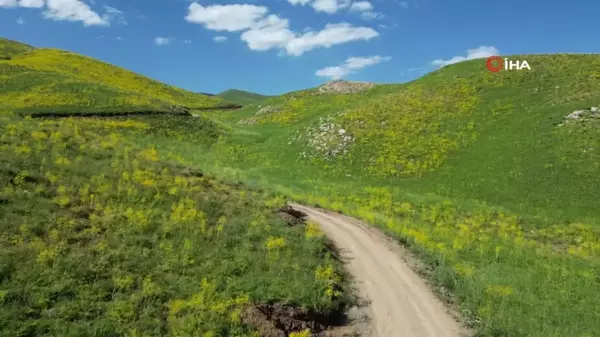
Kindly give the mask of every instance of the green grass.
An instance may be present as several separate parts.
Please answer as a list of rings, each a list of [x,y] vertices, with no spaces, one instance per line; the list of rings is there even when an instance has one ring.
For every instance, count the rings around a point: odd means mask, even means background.
[[[29,51],[34,49],[33,47],[16,41],[6,39],[0,37],[0,59],[8,59],[15,55]]]
[[[217,96],[222,98],[227,101],[243,106],[255,103],[258,103],[267,98],[268,96],[236,89],[230,89],[216,95]]]
[[[183,120],[166,123],[167,118],[159,117],[131,119],[79,119],[44,120],[2,119],[0,137],[0,289],[0,334],[4,336],[48,335],[71,336],[175,335],[180,336],[251,336],[252,329],[240,322],[240,312],[246,304],[283,302],[320,311],[337,310],[346,300],[347,292],[336,294],[345,285],[336,273],[340,265],[329,256],[323,237],[307,236],[303,226],[290,227],[272,212],[284,204],[284,199],[274,194],[224,184],[182,164],[176,155],[132,142],[137,133],[184,141],[199,152],[207,151],[222,133],[212,122],[198,118],[188,119],[185,129],[172,128]]]

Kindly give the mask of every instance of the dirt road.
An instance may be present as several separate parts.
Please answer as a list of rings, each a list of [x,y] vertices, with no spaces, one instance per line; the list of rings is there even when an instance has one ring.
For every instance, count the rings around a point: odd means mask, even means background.
[[[425,283],[408,265],[403,258],[400,247],[380,233],[349,217],[296,204],[290,204],[293,208],[308,215],[308,219],[320,224],[323,231],[335,244],[347,262],[347,267],[354,277],[361,296],[370,302],[366,310],[371,322],[363,332],[363,336],[378,337],[450,337],[467,336],[466,331],[447,311],[441,301],[436,298]]]

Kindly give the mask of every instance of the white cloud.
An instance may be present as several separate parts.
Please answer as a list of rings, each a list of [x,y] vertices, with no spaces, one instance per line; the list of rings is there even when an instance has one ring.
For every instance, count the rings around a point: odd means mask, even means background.
[[[185,44],[191,44],[192,42],[192,40],[187,39],[182,42]]]
[[[227,40],[228,38],[225,36],[215,36],[214,38],[213,36],[213,41],[218,42],[223,42]]]
[[[106,12],[103,16],[104,19],[110,22],[117,22],[117,23],[126,25],[127,23],[127,19],[126,21],[125,15],[122,11],[116,8],[110,6],[104,5],[105,12]]]
[[[216,31],[243,31],[240,37],[248,46],[251,50],[264,51],[275,49],[280,49],[289,55],[298,56],[313,49],[323,47],[328,48],[334,45],[361,40],[369,40],[379,35],[374,29],[367,27],[355,27],[347,23],[329,24],[321,31],[306,30],[302,33],[293,32],[289,27],[289,20],[273,14],[268,15],[268,8],[250,5],[216,5],[204,7],[196,3],[189,5],[187,21],[203,25],[205,28]]]
[[[160,46],[164,45],[168,45],[171,41],[171,39],[163,37],[156,37],[154,40],[154,42],[155,44]]]
[[[294,56],[299,56],[313,49],[323,47],[328,48],[340,44],[352,41],[363,40],[368,40],[379,35],[373,29],[366,27],[354,27],[347,23],[333,24],[327,24],[323,30],[319,31],[309,31],[302,34],[298,34],[291,31],[288,27],[289,23],[287,19],[282,19],[275,15],[270,15],[256,27],[243,33],[240,38],[246,42],[251,50],[255,50],[264,51],[276,48],[282,49],[286,54]]]
[[[47,8],[44,14],[46,18],[59,21],[79,21],[83,22],[84,26],[99,25],[109,26],[109,21],[99,15],[95,12],[85,3],[79,0],[47,0]]]
[[[361,12],[366,11],[370,11],[374,8],[372,4],[370,2],[366,1],[353,2],[350,8],[351,11],[357,11]]]
[[[439,66],[443,67],[452,64],[468,60],[484,58],[500,54],[497,48],[492,46],[481,46],[474,49],[469,49],[466,56],[455,56],[449,59],[445,60],[441,59],[437,59],[432,62],[432,65]]]
[[[408,8],[409,5],[408,2],[403,1],[399,1],[398,3],[401,7],[406,8]]]
[[[116,40],[120,41],[124,40],[124,38],[120,36],[115,38],[117,39]]]
[[[324,12],[329,14],[333,14],[342,9],[349,7],[351,2],[350,0],[313,0],[312,7],[318,12]]]
[[[44,0],[19,0],[19,5],[20,7],[31,8],[40,8],[44,7]]]
[[[289,29],[289,20],[280,18],[276,15],[271,15],[256,23],[254,27],[246,32],[242,33],[241,38],[248,46],[252,50],[264,51],[276,48],[285,49],[288,44],[295,39],[296,35]]]
[[[25,24],[25,20],[22,17],[18,17],[20,18],[17,18],[16,22],[18,23],[16,24],[23,25]]]
[[[106,26],[110,25],[110,21],[116,20],[122,23],[126,23],[122,12],[109,6],[105,6],[106,13],[102,16],[92,10],[88,4],[81,0],[0,0],[0,7],[16,7],[45,9],[43,16],[47,19],[59,21],[78,21],[83,22],[84,26],[91,26],[95,25]],[[95,2],[89,0],[90,4]]]
[[[332,66],[317,70],[315,73],[316,76],[323,77],[328,77],[334,80],[340,79],[348,75],[366,67],[374,65],[382,62],[389,61],[392,57],[373,56],[369,57],[352,57],[348,58],[345,62],[340,65],[336,66]]]
[[[351,0],[287,0],[289,4],[295,5],[299,5],[304,6],[310,4],[313,9],[318,12],[322,12],[330,14],[334,14],[340,10],[350,7],[351,3]],[[365,0],[360,2],[366,2]]]
[[[17,7],[18,5],[18,4],[17,0],[0,0],[0,7],[10,8],[11,7]]]
[[[383,13],[373,11],[374,7],[369,1],[356,1],[358,2],[353,2],[350,8],[350,12],[360,12],[360,17],[364,20],[369,20],[382,19],[385,17]]]
[[[238,31],[242,31],[251,28],[255,23],[266,15],[268,11],[267,7],[244,4],[203,6],[193,2],[188,9],[188,14],[185,19],[189,22],[194,23],[201,24],[208,29],[218,31],[227,31],[231,32]]]
[[[327,24],[323,30],[316,32],[308,32],[295,37],[286,43],[285,49],[288,54],[298,56],[315,48],[322,47],[328,48],[338,44],[342,44],[348,42],[362,40],[369,40],[379,35],[377,32],[371,28],[365,27],[354,27],[347,23],[340,23],[338,24]]]

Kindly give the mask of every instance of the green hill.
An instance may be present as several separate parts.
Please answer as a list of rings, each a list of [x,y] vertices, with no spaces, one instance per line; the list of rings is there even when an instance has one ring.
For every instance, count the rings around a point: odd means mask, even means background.
[[[226,100],[243,106],[260,102],[268,97],[268,96],[258,94],[241,90],[234,89],[230,89],[216,95]]]
[[[13,41],[0,39],[0,49],[2,53],[10,55],[10,59],[0,61],[0,77],[4,88],[0,94],[0,110],[21,113],[109,113],[144,111],[156,111],[169,112],[172,106],[182,106],[201,109],[232,104],[219,98],[194,93],[170,86],[112,65],[91,58],[66,51],[54,49],[36,49]]]
[[[216,116],[233,127],[231,137],[216,146],[212,156],[201,158],[188,153],[190,159],[216,171],[223,167],[233,167],[237,177],[283,191],[295,199],[357,216],[379,226],[393,236],[413,247],[435,270],[433,278],[456,295],[463,312],[472,317],[480,334],[484,336],[590,336],[600,329],[597,306],[600,287],[593,275],[600,275],[600,113],[600,55],[520,55],[511,58],[528,60],[533,70],[492,73],[485,68],[485,60],[475,60],[448,66],[409,83],[400,85],[379,85],[354,94],[322,93],[319,88],[290,93],[262,101],[260,106],[251,106]]]
[[[599,175],[600,149],[589,150],[598,139],[597,119],[589,123],[569,123],[564,127],[556,127],[573,111],[600,105],[600,73],[593,66],[600,65],[600,57],[596,55],[534,55],[518,57],[530,59],[531,71],[492,73],[484,69],[485,63],[479,60],[452,65],[405,85],[380,85],[356,94],[319,94],[316,88],[267,99],[261,103],[262,107],[251,106],[219,117],[241,129],[261,135],[243,141],[249,152],[255,153],[256,161],[247,160],[247,168],[263,167],[265,160],[273,161],[273,166],[293,162],[298,170],[290,170],[287,178],[298,177],[346,180],[346,173],[363,182],[388,184],[417,193],[434,193],[464,200],[472,199],[510,207],[528,213],[543,212],[561,217],[600,215],[596,203]],[[580,200],[576,203],[564,208],[564,200]]]
[[[212,108],[224,104],[222,99],[187,92],[86,57],[58,50],[34,49],[20,53],[10,41],[11,60],[0,62],[0,294],[0,336],[55,336],[257,336],[257,331],[243,319],[243,312],[259,305],[267,309],[276,303],[292,310],[304,310],[308,314],[293,323],[326,328],[324,320],[341,315],[350,299],[345,272],[330,251],[328,242],[316,226],[290,226],[280,214],[286,200],[280,195],[216,179],[186,160],[179,152],[183,149],[207,154],[230,130],[201,116],[167,114],[119,117],[111,116],[114,112],[162,108],[174,104],[199,108]],[[290,324],[273,328],[275,332],[286,335],[300,328]],[[102,117],[81,116],[75,112],[101,112]],[[56,116],[56,111],[65,113],[70,118],[51,118]],[[28,115],[32,112],[42,113],[42,120]]]

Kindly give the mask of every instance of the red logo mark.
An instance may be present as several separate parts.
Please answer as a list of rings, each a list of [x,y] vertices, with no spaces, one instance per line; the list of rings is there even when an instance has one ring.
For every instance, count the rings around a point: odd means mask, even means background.
[[[493,72],[498,72],[503,68],[504,64],[503,60],[501,57],[497,56],[493,56],[488,58],[486,63],[489,70]]]

